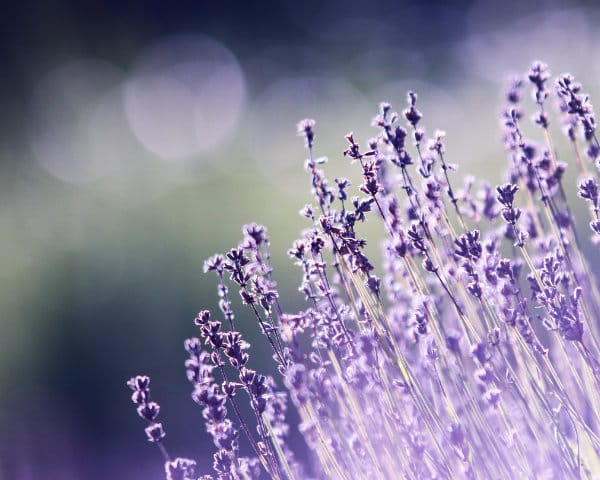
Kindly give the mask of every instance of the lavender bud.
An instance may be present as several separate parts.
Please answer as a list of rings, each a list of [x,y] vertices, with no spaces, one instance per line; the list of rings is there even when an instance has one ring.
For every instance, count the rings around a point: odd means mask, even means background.
[[[415,128],[419,121],[422,117],[422,115],[415,107],[417,97],[416,93],[410,91],[407,96],[408,104],[409,102],[409,107],[403,111],[403,115],[412,127]]]
[[[426,257],[423,261],[423,267],[426,271],[434,273],[438,271],[438,268],[434,265],[429,257]]]
[[[191,355],[200,355],[201,351],[200,339],[194,337],[192,338],[186,339],[184,342],[184,347],[187,352]]]
[[[309,219],[313,219],[314,217],[314,213],[311,205],[307,203],[299,213],[302,216]]]
[[[240,369],[240,374],[239,376],[240,380],[244,385],[248,386],[252,384],[253,383],[256,372],[253,370],[245,368]]]
[[[160,410],[160,406],[155,402],[150,402],[139,406],[137,410],[139,416],[151,422],[155,420]]]
[[[222,385],[222,389],[224,394],[228,397],[233,397],[235,394],[236,388],[236,384],[235,384],[231,382],[224,382]]]
[[[224,478],[230,478],[230,474],[232,465],[232,460],[229,453],[225,450],[221,449],[213,455],[213,466],[214,470]]]
[[[204,273],[211,271],[221,272],[223,269],[224,258],[221,254],[217,254],[207,259],[204,263]]]
[[[148,441],[154,443],[160,442],[166,435],[166,434],[161,423],[153,423],[145,429]]]
[[[377,277],[373,275],[370,275],[367,281],[367,285],[370,290],[377,296],[379,295],[381,287],[381,280]]]
[[[522,96],[521,90],[523,83],[521,78],[516,77],[511,80],[511,85],[506,94],[507,101],[511,104],[516,104],[520,103]]]
[[[150,378],[147,376],[140,376],[142,375],[134,377],[131,381],[137,390],[144,391],[148,389],[150,382]]]
[[[139,405],[146,403],[149,399],[149,391],[148,391],[137,390],[132,393],[131,399],[134,404]]]
[[[211,315],[209,310],[202,310],[195,319],[194,321],[195,325],[200,326],[206,325],[210,320]]]
[[[313,147],[315,135],[313,129],[316,123],[314,119],[304,119],[297,124],[297,129],[298,135],[304,137],[307,148],[311,149]]]
[[[598,207],[599,190],[597,182],[594,178],[590,177],[582,181],[579,185],[579,189],[578,193],[580,197],[587,200],[591,202],[594,207]]]
[[[547,64],[540,62],[534,62],[530,70],[528,75],[528,79],[534,84],[535,88],[533,93],[533,97],[537,104],[543,104],[548,95],[547,91],[544,84],[550,77],[550,76]]]
[[[518,185],[508,183],[503,185],[496,188],[498,194],[497,197],[498,201],[505,207],[512,207],[514,200],[514,195],[518,190]]]
[[[586,151],[586,155],[593,161],[596,161],[600,155],[600,147],[594,143],[590,143]]]
[[[192,460],[185,458],[176,458],[175,460],[165,462],[165,468],[166,480],[187,480],[195,478],[195,474],[196,462]]]

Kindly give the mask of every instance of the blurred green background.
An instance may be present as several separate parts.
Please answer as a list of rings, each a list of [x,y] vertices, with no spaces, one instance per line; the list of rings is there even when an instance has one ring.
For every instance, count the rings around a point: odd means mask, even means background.
[[[317,154],[329,156],[328,174],[352,176],[352,168],[341,154],[345,147],[344,134],[352,130],[361,144],[376,132],[369,125],[382,99],[402,110],[407,89],[416,89],[429,133],[439,127],[447,132],[448,160],[460,164],[460,172],[500,180],[504,157],[499,138],[498,117],[508,73],[524,72],[535,58],[548,62],[554,72],[571,71],[597,99],[600,75],[598,13],[594,2],[496,2],[314,1],[269,0],[260,2],[67,2],[21,2],[4,5],[0,25],[0,230],[0,480],[59,479],[159,479],[162,467],[158,451],[144,440],[143,423],[136,415],[124,382],[137,372],[152,375],[154,398],[161,403],[169,452],[206,462],[212,449],[185,377],[183,339],[194,334],[192,319],[201,308],[216,308],[215,278],[202,274],[202,262],[212,253],[225,251],[239,242],[241,225],[252,220],[268,226],[283,306],[291,312],[301,304],[295,287],[301,276],[284,254],[304,224],[296,212],[311,199],[303,170],[304,148],[294,129],[297,121],[308,116],[317,119]],[[239,327],[253,343],[264,347],[250,316],[238,311]],[[268,370],[268,358],[253,357],[253,366]],[[370,239],[376,255],[378,230],[374,226]]]

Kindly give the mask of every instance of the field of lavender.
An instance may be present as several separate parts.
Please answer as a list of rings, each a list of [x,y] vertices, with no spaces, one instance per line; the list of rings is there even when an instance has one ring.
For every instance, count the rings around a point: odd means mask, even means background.
[[[307,0],[132,2],[23,1],[7,4],[0,19],[3,56],[0,101],[0,480],[149,480],[164,477],[165,456],[145,441],[144,427],[160,421],[168,435],[160,442],[170,462],[180,457],[196,461],[195,476],[212,474],[216,451],[226,467],[281,478],[390,476],[460,478],[470,471],[480,478],[594,476],[597,427],[595,399],[598,247],[595,183],[585,182],[597,172],[591,112],[577,111],[577,98],[587,93],[596,107],[600,99],[600,68],[595,60],[600,42],[600,4],[591,0]],[[160,403],[160,415],[146,424],[134,412],[125,382],[140,373],[153,380],[134,382],[140,400]],[[548,97],[538,104],[527,69],[536,58],[552,66],[537,78]],[[584,84],[582,90],[556,83],[565,71]],[[217,418],[208,428],[202,411]],[[153,418],[153,403],[143,415]]]
[[[139,375],[128,382],[138,414],[147,422],[146,436],[163,454],[167,480],[280,478],[284,479],[325,478],[427,479],[600,478],[600,294],[592,256],[600,237],[600,193],[597,181],[600,152],[593,109],[584,88],[569,73],[551,77],[547,64],[535,62],[524,76],[511,79],[501,116],[502,136],[507,160],[505,182],[495,186],[481,178],[459,177],[443,131],[426,132],[416,92],[409,91],[404,107],[381,103],[371,123],[374,136],[361,144],[352,132],[347,134],[344,153],[320,151],[318,123],[308,118],[297,125],[308,155],[304,164],[314,200],[299,211],[307,226],[287,253],[296,267],[305,304],[301,311],[287,312],[280,300],[266,227],[252,223],[244,226],[240,245],[205,261],[204,271],[216,275],[219,311],[202,310],[194,320],[199,335],[185,341],[187,375],[193,401],[198,405],[214,444],[213,471],[197,471],[195,460],[178,457],[164,446],[165,429],[158,419],[160,398],[150,397],[150,377]],[[251,346],[238,330],[239,317],[252,318],[270,350],[278,373],[265,376],[253,368],[253,359],[261,347]],[[367,256],[363,225],[366,221],[380,223],[385,233],[381,266]],[[327,178],[324,153],[347,159],[346,169],[357,169],[361,183],[354,185],[346,177]],[[300,431],[306,446],[289,445],[290,431]],[[245,312],[237,311],[232,298],[240,296]]]

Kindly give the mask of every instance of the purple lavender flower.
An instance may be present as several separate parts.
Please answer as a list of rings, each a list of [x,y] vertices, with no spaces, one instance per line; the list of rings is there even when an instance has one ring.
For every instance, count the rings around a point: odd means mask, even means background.
[[[194,320],[200,335],[184,341],[186,374],[214,445],[211,475],[197,477],[194,460],[169,457],[163,444],[165,430],[157,420],[161,407],[150,398],[149,377],[137,375],[128,382],[138,414],[147,423],[146,436],[163,451],[167,480],[259,478],[260,474],[280,480],[307,478],[312,470],[318,478],[591,478],[600,465],[600,411],[596,407],[600,382],[600,295],[577,230],[579,222],[570,207],[567,170],[572,159],[552,142],[550,99],[555,96],[575,157],[583,140],[589,157],[595,161],[600,154],[591,102],[570,75],[561,75],[551,90],[549,66],[536,61],[524,77],[532,86],[537,137],[528,138],[521,127],[526,108],[521,103],[524,80],[512,79],[501,118],[509,163],[506,181],[496,188],[470,177],[455,191],[449,173],[455,170],[441,130],[428,139],[414,91],[407,94],[408,107],[399,115],[384,101],[372,122],[378,134],[361,145],[351,132],[343,156],[351,159],[362,179],[355,187],[344,176],[328,182],[325,157],[315,157],[315,121],[303,120],[297,126],[310,155],[305,164],[316,204],[301,209],[308,226],[287,252],[300,271],[300,290],[307,304],[298,312],[288,312],[288,298],[280,294],[270,259],[270,241],[265,227],[253,223],[243,226],[240,244],[205,261],[204,271],[216,273],[220,318],[203,309]],[[593,240],[600,235],[600,192],[595,178],[576,157],[581,175],[577,193],[590,207]],[[230,288],[238,291],[247,314],[264,336],[251,347],[235,327]],[[381,222],[385,235],[382,266],[375,262],[361,233],[365,222]],[[256,350],[269,349],[278,373],[270,378],[253,367]],[[303,466],[288,439],[294,430],[304,435],[307,463]],[[293,407],[298,424],[290,424],[287,414]],[[246,447],[252,456],[240,456]]]
[[[315,135],[313,129],[316,122],[312,119],[305,119],[300,121],[297,126],[297,130],[299,135],[305,138],[307,148],[312,149],[313,144]]]

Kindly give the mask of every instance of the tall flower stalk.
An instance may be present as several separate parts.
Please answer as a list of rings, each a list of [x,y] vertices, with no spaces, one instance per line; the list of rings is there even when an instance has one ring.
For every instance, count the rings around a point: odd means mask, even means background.
[[[561,75],[551,88],[548,65],[536,61],[525,77],[512,80],[501,116],[508,166],[507,182],[496,187],[468,178],[458,187],[441,130],[427,137],[415,92],[408,92],[406,108],[400,114],[384,102],[372,122],[377,134],[362,147],[349,132],[344,155],[359,169],[362,179],[353,196],[348,178],[329,181],[322,167],[328,159],[316,156],[315,121],[308,119],[297,124],[309,155],[305,163],[315,203],[300,210],[308,226],[288,252],[303,275],[299,289],[307,301],[303,311],[288,314],[279,297],[270,258],[270,243],[264,226],[246,224],[240,245],[205,261],[205,271],[217,273],[221,322],[204,309],[195,320],[200,336],[185,341],[187,375],[192,385],[192,399],[199,405],[216,448],[212,474],[197,477],[193,460],[170,457],[164,445],[165,430],[156,422],[159,406],[150,400],[149,377],[139,376],[128,381],[140,416],[148,422],[147,435],[164,452],[166,479],[337,478],[413,479],[436,478],[596,478],[600,469],[600,295],[593,269],[582,248],[584,235],[573,214],[576,202],[587,202],[593,243],[600,238],[600,196],[596,173],[600,151],[593,109],[581,86],[569,75]],[[273,378],[252,370],[250,346],[236,329],[230,293],[235,289],[266,339],[279,373]],[[360,226],[369,219],[384,223],[383,267],[378,272],[366,254]],[[312,456],[309,464],[301,466],[289,443],[288,402],[301,418],[298,427]],[[522,97],[529,84],[534,103],[533,120],[540,138],[526,138],[521,125],[526,122]],[[553,142],[551,105],[554,100],[570,149],[565,153]],[[572,161],[579,172],[577,199],[565,183],[565,173]],[[240,403],[248,402],[253,415],[245,419]],[[251,457],[240,455],[240,442],[250,447]]]

